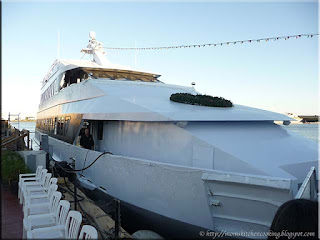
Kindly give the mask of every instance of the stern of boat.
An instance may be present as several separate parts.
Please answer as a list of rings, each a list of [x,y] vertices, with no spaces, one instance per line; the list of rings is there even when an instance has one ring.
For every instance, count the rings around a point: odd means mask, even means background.
[[[296,196],[293,196],[292,185],[292,181],[289,179],[274,178],[250,175],[235,174],[223,172],[219,172],[203,173],[202,180],[204,181],[207,199],[214,226],[214,231],[219,232],[239,234],[240,233],[247,234],[261,232],[268,232],[275,214],[279,207],[287,201],[296,198],[305,198],[313,200],[317,200],[317,189],[316,172],[313,166],[307,175]],[[245,236],[251,238],[257,238],[258,236]]]

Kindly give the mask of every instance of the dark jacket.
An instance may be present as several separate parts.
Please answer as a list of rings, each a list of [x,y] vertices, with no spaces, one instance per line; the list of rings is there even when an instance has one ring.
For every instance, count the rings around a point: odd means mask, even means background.
[[[80,144],[83,148],[90,149],[91,149],[94,144],[93,138],[91,134],[87,137],[86,135],[82,135],[80,139]]]

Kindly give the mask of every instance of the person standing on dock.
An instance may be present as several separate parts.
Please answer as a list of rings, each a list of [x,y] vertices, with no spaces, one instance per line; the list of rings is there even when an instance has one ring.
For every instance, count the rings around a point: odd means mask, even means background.
[[[92,135],[90,133],[88,128],[85,129],[85,134],[81,136],[80,143],[80,145],[84,148],[89,149],[93,149],[94,143]]]

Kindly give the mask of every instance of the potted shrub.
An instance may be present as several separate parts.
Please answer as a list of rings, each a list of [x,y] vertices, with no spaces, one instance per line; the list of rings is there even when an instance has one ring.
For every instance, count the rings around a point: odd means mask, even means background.
[[[1,178],[2,184],[8,185],[15,194],[18,190],[18,186],[19,174],[24,173],[28,173],[30,172],[26,165],[25,164],[23,158],[17,153],[13,151],[5,150],[1,152]]]

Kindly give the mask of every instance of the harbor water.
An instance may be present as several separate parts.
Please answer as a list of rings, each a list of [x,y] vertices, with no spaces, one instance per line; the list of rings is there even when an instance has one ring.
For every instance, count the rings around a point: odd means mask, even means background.
[[[315,141],[320,142],[319,134],[318,130],[319,128],[319,124],[317,123],[312,123],[310,124],[290,124],[289,126],[285,126],[281,125],[281,127],[290,131],[292,131]],[[19,125],[20,125],[18,128],[18,123],[16,122],[11,122],[11,125],[16,128],[20,130],[25,129],[30,131],[30,139],[34,139],[34,134],[35,130],[36,122],[20,122]],[[33,144],[33,148],[36,147],[36,144]]]
[[[303,136],[318,142],[320,142],[319,133],[319,124],[317,123],[313,123],[307,124],[291,124],[288,126],[281,126],[284,128],[297,133]]]
[[[32,149],[35,150],[39,150],[39,146],[36,141],[35,138],[35,130],[36,122],[19,122],[21,123],[15,122],[10,122],[11,126],[16,128],[20,130],[26,129],[27,130],[30,132],[30,138],[32,141]]]

